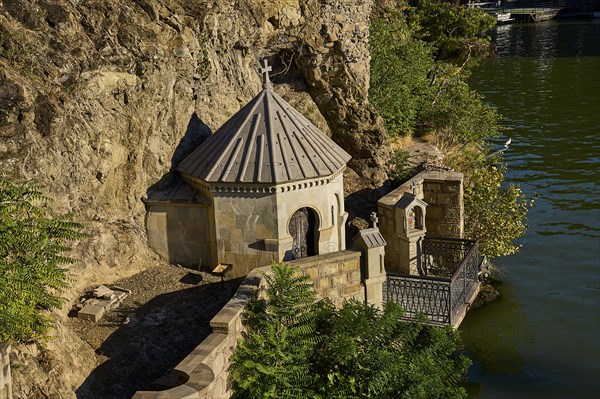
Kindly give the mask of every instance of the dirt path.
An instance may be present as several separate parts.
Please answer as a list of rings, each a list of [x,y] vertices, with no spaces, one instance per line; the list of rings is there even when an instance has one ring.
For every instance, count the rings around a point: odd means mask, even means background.
[[[114,284],[133,291],[119,308],[108,313],[97,323],[72,318],[69,325],[78,335],[95,349],[100,363],[76,392],[79,399],[110,399],[131,398],[135,391],[153,389],[153,381],[165,376],[205,338],[210,334],[209,322],[234,294],[241,281],[237,280],[227,281],[222,285],[219,279],[208,274],[172,266],[162,266],[148,269],[131,277],[118,281]]]

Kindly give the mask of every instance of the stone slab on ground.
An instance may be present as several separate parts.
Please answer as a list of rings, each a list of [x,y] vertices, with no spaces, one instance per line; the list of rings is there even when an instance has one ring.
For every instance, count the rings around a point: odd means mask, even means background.
[[[122,289],[116,287],[112,289],[104,285],[100,285],[92,291],[92,298],[85,299],[82,303],[77,306],[83,306],[77,313],[77,317],[84,320],[89,320],[97,323],[103,316],[107,312],[118,307],[131,293],[131,290]],[[102,307],[104,311],[99,311],[96,307]]]
[[[91,304],[87,304],[78,312],[77,317],[81,319],[90,321],[97,322],[104,316],[105,312],[105,307],[101,305]]]

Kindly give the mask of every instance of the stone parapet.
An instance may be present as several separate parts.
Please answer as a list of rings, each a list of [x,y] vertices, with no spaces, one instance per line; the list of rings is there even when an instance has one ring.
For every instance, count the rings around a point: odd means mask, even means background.
[[[340,306],[344,300],[356,299],[357,300],[364,300],[364,289],[361,285],[360,260],[361,252],[353,250],[345,250],[296,260],[288,262],[293,266],[298,267],[300,273],[310,276],[315,290],[319,298],[329,298],[336,306]]]

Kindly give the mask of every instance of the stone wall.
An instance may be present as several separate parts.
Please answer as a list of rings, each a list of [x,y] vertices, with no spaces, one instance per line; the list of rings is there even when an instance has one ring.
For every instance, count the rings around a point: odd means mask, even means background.
[[[463,203],[462,173],[454,172],[426,172],[423,183],[423,199],[427,204],[426,223],[428,234],[437,237],[445,237],[462,238],[464,226]]]
[[[264,188],[253,184],[246,187],[237,187],[224,185],[214,192],[203,191],[203,195],[208,196],[212,195],[214,207],[214,220],[216,243],[216,251],[219,263],[233,264],[232,277],[244,277],[253,269],[272,262],[292,259],[293,239],[289,232],[289,224],[292,216],[299,208],[308,207],[315,214],[314,239],[314,254],[325,254],[345,249],[345,235],[344,226],[347,216],[343,201],[343,180],[342,169],[330,176],[269,187],[266,193],[251,192]]]
[[[310,276],[317,295],[321,298],[329,298],[337,306],[341,305],[344,300],[356,299],[357,300],[364,300],[364,289],[361,284],[360,260],[361,252],[352,250],[345,250],[337,252],[301,259],[289,262],[291,265],[299,267],[302,274]]]
[[[266,240],[275,239],[279,233],[275,214],[277,209],[275,196],[261,193],[214,193],[214,224],[216,231],[216,249],[218,256],[218,263],[233,264],[233,269],[231,275],[238,278],[247,275],[253,268],[268,264],[273,260],[277,260],[277,254],[272,251],[268,251],[264,244]]]
[[[211,399],[216,398],[225,399],[231,397],[228,368],[230,364],[230,358],[243,331],[242,317],[245,306],[255,290],[264,287],[265,281],[262,274],[270,272],[270,265],[251,270],[232,299],[211,321],[212,333],[181,362],[175,367],[174,372],[183,384],[165,391],[138,391],[132,399]],[[299,268],[300,273],[310,276],[318,296],[330,298],[337,306],[347,299],[364,299],[364,291],[360,283],[360,252],[348,250],[289,262]]]
[[[12,399],[12,384],[9,359],[10,345],[6,343],[0,343],[0,399]]]
[[[148,209],[146,224],[149,246],[164,259],[171,263],[195,268],[205,265],[211,265],[215,263],[216,257],[213,253],[209,231],[209,205],[199,204],[169,203],[147,203]]]
[[[408,240],[402,236],[402,226],[398,225],[402,219],[398,217],[400,200],[405,193],[413,193],[417,198],[426,202],[425,227],[428,236],[462,238],[464,227],[463,174],[459,172],[447,171],[425,171],[420,173],[382,198],[378,202],[378,208],[380,224],[380,230],[387,242],[385,260],[386,268],[402,273],[407,273],[417,268],[403,264],[411,261],[411,256],[417,256],[418,251],[414,254],[410,254],[410,246]]]

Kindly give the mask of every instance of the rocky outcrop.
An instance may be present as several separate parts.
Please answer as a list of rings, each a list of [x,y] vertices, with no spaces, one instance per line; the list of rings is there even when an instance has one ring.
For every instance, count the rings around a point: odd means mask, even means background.
[[[60,212],[70,212],[87,226],[88,237],[80,242],[72,255],[78,261],[72,266],[73,288],[66,296],[72,299],[80,288],[96,283],[107,283],[161,261],[146,245],[143,197],[151,185],[169,183],[165,177],[176,163],[259,91],[258,60],[267,56],[274,65],[275,87],[293,104],[302,104],[304,113],[353,156],[346,181],[350,190],[378,186],[385,178],[384,166],[388,157],[387,139],[379,116],[368,102],[369,69],[368,22],[372,0],[277,0],[269,1],[197,0],[3,0],[0,4],[0,172],[22,179],[36,179],[53,200],[53,207]],[[67,333],[56,339],[71,339]],[[81,377],[87,373],[82,365]],[[61,344],[52,347],[59,352]]]

